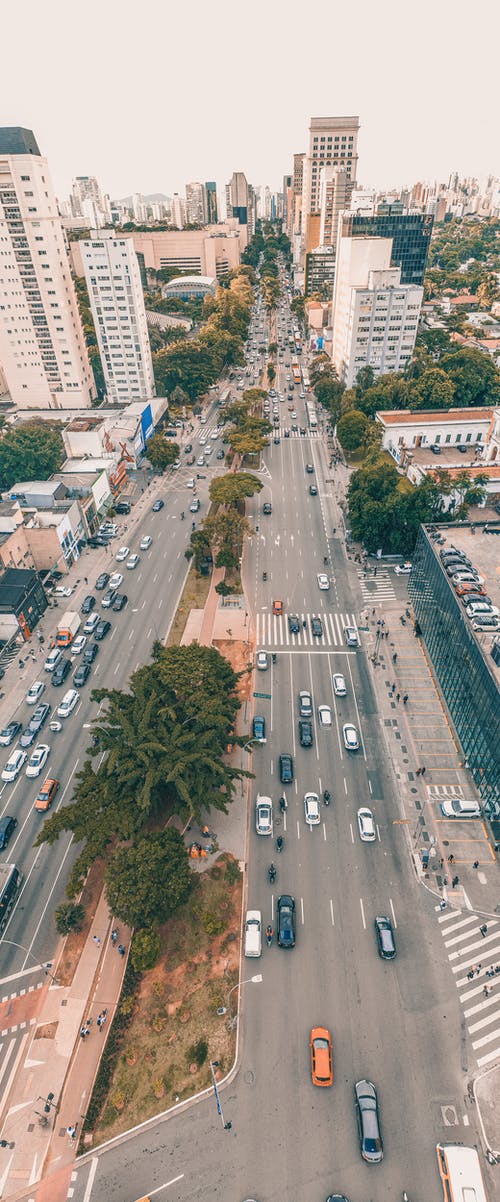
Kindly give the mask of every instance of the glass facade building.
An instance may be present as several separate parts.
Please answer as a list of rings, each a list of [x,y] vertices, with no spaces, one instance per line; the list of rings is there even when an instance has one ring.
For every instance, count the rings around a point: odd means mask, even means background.
[[[376,214],[366,215],[359,213],[344,214],[342,225],[342,236],[354,237],[358,236],[392,238],[393,242],[391,266],[401,266],[401,284],[423,285],[433,223],[433,216],[425,214],[402,213],[400,205],[383,204],[379,206]]]
[[[484,811],[492,821],[500,818],[500,647],[494,637],[476,634],[473,629],[443,567],[435,546],[425,528],[421,528],[413,559],[413,569],[409,578],[409,594],[425,647],[468,766],[482,800]]]

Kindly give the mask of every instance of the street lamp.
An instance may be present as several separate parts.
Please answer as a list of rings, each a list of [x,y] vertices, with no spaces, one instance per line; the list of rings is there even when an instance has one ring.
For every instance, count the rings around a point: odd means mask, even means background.
[[[226,1011],[229,1007],[229,999],[231,995],[234,991],[238,989],[245,984],[250,983],[261,983],[263,979],[262,974],[260,973],[254,975],[250,978],[238,981],[230,990],[227,995],[226,1002]]]

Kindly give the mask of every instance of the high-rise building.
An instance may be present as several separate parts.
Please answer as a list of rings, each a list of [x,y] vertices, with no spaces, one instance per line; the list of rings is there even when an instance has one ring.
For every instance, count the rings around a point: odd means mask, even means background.
[[[380,203],[371,215],[364,213],[343,213],[341,232],[342,237],[392,238],[392,266],[401,266],[401,284],[423,284],[433,225],[433,216],[428,214],[414,213],[404,213],[400,203],[387,204]]]
[[[349,207],[352,186],[345,170],[334,167],[326,167],[321,170],[320,177],[320,192],[319,196],[320,214],[319,246],[332,246],[336,249],[339,218],[341,212]]]
[[[17,126],[0,129],[0,306],[0,364],[13,403],[20,408],[57,408],[89,406],[96,392],[86,346],[70,269],[67,244],[50,177],[47,160],[41,154],[32,131]]]
[[[178,229],[183,229],[185,224],[185,207],[183,202],[178,193],[174,193],[172,201],[172,224]]]
[[[206,208],[206,220],[208,224],[217,224],[218,220],[216,181],[207,181],[205,184]]]
[[[228,185],[226,191],[227,216],[236,218],[241,226],[246,226],[248,237],[251,237],[254,231],[255,225],[256,200],[253,188],[249,185],[244,172],[234,172]]]
[[[312,117],[309,129],[309,150],[304,159],[302,193],[302,237],[306,252],[319,244],[321,172],[323,168],[336,167],[345,171],[349,187],[354,187],[357,174],[358,153],[357,144],[359,125],[359,117]]]
[[[144,224],[147,220],[147,208],[142,194],[137,193],[133,195],[132,206],[134,221],[140,224]]]
[[[151,398],[155,393],[153,368],[139,264],[132,239],[120,238],[110,231],[102,231],[90,240],[81,242],[82,258],[103,368],[108,400],[125,403]]]
[[[103,209],[103,203],[100,188],[96,177],[92,176],[82,176],[74,178],[70,200],[71,205],[74,216],[85,216],[83,208],[83,203],[89,200],[94,203],[96,211],[101,212]]]
[[[206,204],[205,189],[203,184],[199,182],[191,182],[186,185],[186,220],[187,224],[197,224],[202,225],[206,224],[207,219],[206,212]]]
[[[340,379],[347,388],[353,387],[361,366],[370,365],[377,375],[405,369],[410,359],[414,348],[423,293],[423,286],[401,285],[401,268],[392,266],[392,238],[339,237],[336,264],[333,310],[333,335],[332,358]]]

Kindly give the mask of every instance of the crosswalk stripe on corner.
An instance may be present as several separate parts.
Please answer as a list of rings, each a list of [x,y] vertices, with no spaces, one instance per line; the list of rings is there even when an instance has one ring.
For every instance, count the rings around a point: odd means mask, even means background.
[[[500,965],[500,924],[498,919],[488,919],[486,935],[481,934],[482,918],[472,913],[449,909],[439,914],[438,920],[451,970],[454,976],[467,1029],[478,1066],[483,1067],[500,1058],[500,972],[488,978],[487,971]]]

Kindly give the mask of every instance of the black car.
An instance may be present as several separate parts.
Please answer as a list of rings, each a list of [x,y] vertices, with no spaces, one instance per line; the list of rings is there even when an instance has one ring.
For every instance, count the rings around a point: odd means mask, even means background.
[[[270,515],[272,512],[272,506],[270,502],[265,502],[263,505],[263,514],[266,515]]]
[[[301,624],[297,615],[288,615],[288,625],[290,633],[294,634],[299,633]]]
[[[323,633],[323,628],[321,619],[318,617],[311,617],[311,627],[312,635],[316,637],[322,637]]]
[[[280,780],[282,784],[289,784],[293,783],[294,777],[294,768],[292,755],[287,753],[281,753],[279,759],[279,768]]]
[[[41,703],[36,706],[29,724],[29,729],[35,734],[39,733],[43,726],[51,710],[51,706],[47,703]]]
[[[52,675],[52,684],[57,687],[63,684],[71,669],[72,663],[70,659],[62,659],[56,667]]]
[[[223,460],[225,454],[221,447],[217,453],[216,455],[216,459],[219,460]]]
[[[383,959],[393,959],[396,955],[396,950],[394,936],[392,926],[390,920],[385,916],[377,916],[374,920],[375,929],[379,954]]]
[[[128,597],[126,594],[116,593],[112,605],[112,609],[116,612],[120,612],[124,608],[128,601]]]
[[[126,515],[130,514],[131,510],[131,503],[125,500],[124,500],[117,503],[114,508],[117,514]]]
[[[467,606],[472,603],[477,602],[492,605],[493,603],[490,597],[486,594],[480,594],[482,593],[472,591],[461,596],[462,605]]]
[[[95,607],[95,598],[91,595],[87,595],[84,599],[81,606],[81,610],[82,614],[88,615]]]
[[[8,815],[4,815],[0,820],[0,850],[4,850],[8,844],[17,824],[17,820],[15,817]]]
[[[110,579],[109,573],[105,572],[101,573],[96,581],[95,588],[99,591],[104,591],[106,588]]]
[[[109,545],[110,539],[103,534],[98,534],[100,535],[90,536],[87,541],[88,545],[93,548],[96,548]]]
[[[280,437],[276,435],[273,439],[274,446],[275,445],[280,445]]]
[[[278,931],[277,936],[278,946],[285,948],[293,948],[295,945],[295,902],[292,896],[284,894],[278,898]]]
[[[164,502],[161,498],[156,500],[153,504],[152,509],[153,512],[157,512],[161,510],[164,506]]]
[[[32,729],[30,724],[24,730],[21,735],[19,741],[20,747],[25,748],[31,746],[34,741],[36,737],[36,732]]]
[[[312,496],[317,496],[318,494],[318,490],[316,486],[317,485],[311,484],[309,487],[309,494]]]
[[[94,633],[94,638],[98,641],[102,641],[108,633],[111,628],[111,623],[106,620],[101,620],[96,627]]]
[[[73,680],[75,688],[79,688],[85,684],[91,671],[91,667],[88,662],[82,661],[74,673]]]
[[[307,720],[299,720],[299,739],[302,747],[309,748],[313,746],[313,727],[311,722]]]
[[[82,658],[84,663],[91,665],[95,659],[99,652],[99,648],[97,644],[93,643],[89,643],[84,649]]]
[[[17,735],[21,729],[21,723],[12,720],[7,726],[0,731],[0,745],[9,746]]]
[[[252,729],[253,735],[253,739],[258,742],[262,743],[266,743],[266,732],[265,717],[257,715],[253,719]]]
[[[192,444],[188,443],[185,447],[184,450],[186,454],[188,454],[192,452]]]

